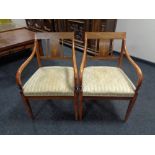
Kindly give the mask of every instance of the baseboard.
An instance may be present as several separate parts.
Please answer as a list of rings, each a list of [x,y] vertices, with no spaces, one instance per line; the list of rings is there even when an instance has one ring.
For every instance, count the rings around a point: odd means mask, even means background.
[[[155,67],[155,63],[151,62],[147,60],[144,60],[144,59],[133,56],[131,56],[133,59],[139,62],[141,62]],[[121,52],[115,51],[114,50],[114,54],[119,55],[120,53]]]
[[[133,59],[139,62],[141,62],[155,67],[155,63],[149,61],[144,59],[133,56],[131,56]],[[113,51],[115,55],[119,55],[121,53],[117,51]],[[88,55],[93,55],[90,53],[88,53]],[[78,50],[78,51],[83,52],[82,50]]]

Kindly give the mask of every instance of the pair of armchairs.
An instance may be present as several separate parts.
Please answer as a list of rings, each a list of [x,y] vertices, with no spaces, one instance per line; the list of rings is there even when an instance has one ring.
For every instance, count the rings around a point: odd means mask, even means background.
[[[127,120],[136,100],[138,93],[138,91],[142,83],[143,77],[142,71],[139,67],[133,60],[130,56],[127,50],[126,45],[126,33],[122,32],[85,32],[85,43],[83,55],[79,73],[77,69],[76,56],[74,42],[74,32],[52,32],[50,33],[36,33],[34,47],[32,53],[28,59],[21,65],[17,72],[16,77],[16,81],[19,87],[21,95],[24,101],[27,111],[31,118],[34,118],[31,107],[29,101],[31,99],[49,99],[53,98],[64,99],[73,99],[74,103],[75,119],[78,120],[78,119],[82,120],[83,108],[83,100],[86,98],[105,99],[126,100],[130,100],[128,107],[125,118],[125,122]],[[23,85],[21,79],[21,75],[26,66],[28,65],[36,54],[38,64],[38,68],[34,74],[29,78],[27,82]],[[138,78],[136,87],[121,68],[122,60],[124,56],[125,56],[134,68],[137,74]],[[86,67],[86,65],[88,58],[93,59],[105,60],[105,59],[118,61],[118,67],[102,66],[94,66]],[[72,67],[60,66],[42,66],[42,60],[55,60],[57,59],[68,60],[72,60]],[[121,51],[119,56],[114,56],[113,51],[113,43],[116,38],[122,41]],[[64,41],[66,42],[70,40],[72,44],[72,56],[65,56],[63,50]],[[95,49],[97,54],[93,56],[88,56],[87,54],[88,46],[86,45],[91,44],[92,40],[96,41]],[[44,42],[44,51],[41,45],[41,40],[45,41]]]

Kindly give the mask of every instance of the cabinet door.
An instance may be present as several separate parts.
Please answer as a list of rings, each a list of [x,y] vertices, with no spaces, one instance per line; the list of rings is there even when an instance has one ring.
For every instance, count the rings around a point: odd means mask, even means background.
[[[105,31],[108,32],[115,32],[117,21],[116,19],[108,19],[107,21],[106,19],[106,24]]]
[[[66,20],[64,19],[54,19],[54,31],[57,32],[66,32],[67,31],[66,28]]]
[[[90,21],[90,32],[99,32],[100,30],[101,20],[99,19],[93,19],[91,20]],[[98,40],[88,40],[88,49],[94,52],[96,52],[98,48]]]
[[[84,34],[86,30],[86,20],[82,20],[78,19],[74,20],[75,19],[70,19],[66,20],[67,31],[70,32],[74,32],[75,34],[75,45],[80,46],[84,46]]]
[[[50,19],[26,19],[26,23],[28,28],[34,31],[50,31],[48,32],[54,31],[54,20]]]
[[[92,20],[91,24],[91,28],[92,32],[114,32],[116,27],[116,21],[118,20],[112,19],[96,19]],[[109,53],[111,53],[113,41],[111,39],[109,43],[105,43],[107,41],[101,40],[100,41],[96,39],[97,40],[90,40],[88,41],[88,45],[89,49],[97,54],[98,54],[98,51],[100,51],[104,49],[104,51],[108,51],[106,52],[107,54],[109,50]],[[104,45],[106,44],[106,46]]]
[[[54,30],[54,20],[50,19],[43,19],[43,27],[42,25],[43,29],[43,30],[51,32],[55,31]]]
[[[115,19],[93,19],[91,25],[92,30],[90,31],[97,32],[114,32],[116,28],[116,26],[117,20]]]
[[[41,19],[26,19],[26,23],[28,28],[34,31],[41,31],[43,28],[43,20]]]

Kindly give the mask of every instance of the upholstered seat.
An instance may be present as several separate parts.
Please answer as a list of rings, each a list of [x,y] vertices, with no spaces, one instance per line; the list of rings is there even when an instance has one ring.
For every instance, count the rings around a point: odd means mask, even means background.
[[[83,96],[110,96],[129,97],[133,97],[135,92],[135,87],[134,85],[123,71],[119,68],[117,67],[100,66],[96,67],[88,67],[84,68],[83,76],[83,80],[82,86]]]
[[[76,57],[74,41],[74,32],[36,32],[35,35],[34,47],[32,52],[31,54],[27,59],[19,68],[16,74],[16,81],[18,86],[20,90],[21,98],[22,96],[27,111],[30,117],[34,118],[30,102],[31,99],[69,99],[73,100],[74,109],[75,113],[75,118],[77,121],[78,117],[78,74],[76,61]],[[22,83],[22,81],[21,76],[23,71],[30,63],[34,57],[36,54],[36,59],[38,63],[38,68],[25,84]],[[43,61],[45,62],[46,60],[51,61],[58,61],[62,60],[65,61],[72,62],[72,66],[68,67],[69,66],[42,66],[45,65],[41,62]],[[64,48],[64,40],[67,40],[66,39],[70,42],[72,49],[71,53],[67,54],[66,52],[66,48]]]
[[[124,32],[86,32],[85,35],[85,46],[83,54],[83,56],[80,68],[79,79],[79,86],[80,90],[79,97],[79,116],[80,120],[82,120],[83,110],[83,100],[88,98],[101,99],[124,100],[130,100],[125,117],[126,122],[128,118],[135,103],[136,99],[138,95],[138,91],[142,83],[143,77],[142,71],[129,54],[129,53],[126,46],[126,33]],[[127,60],[135,70],[137,77],[136,88],[134,85],[122,69],[122,61],[125,56]],[[98,60],[102,61],[107,60],[113,61],[113,60],[117,62],[117,67],[107,66],[95,66],[87,67],[87,63],[90,57],[91,60]],[[121,41],[120,48],[121,50],[119,55],[115,55],[114,52],[115,51],[114,46],[115,48],[114,43],[115,40],[119,40]],[[90,45],[89,42],[94,42],[94,54],[90,56],[90,55],[86,54],[88,53],[88,49]]]
[[[23,92],[25,96],[74,96],[74,72],[72,67],[62,67],[54,66],[52,67],[40,67],[30,78],[25,84],[23,87]]]

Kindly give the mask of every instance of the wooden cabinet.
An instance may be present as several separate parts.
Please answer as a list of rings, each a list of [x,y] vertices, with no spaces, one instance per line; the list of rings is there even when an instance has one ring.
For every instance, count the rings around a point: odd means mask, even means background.
[[[76,48],[83,49],[84,43],[84,35],[86,31],[90,31],[89,24],[90,21],[88,20],[81,20],[83,19],[79,20],[67,19],[65,20],[55,20],[56,25],[55,30],[59,32],[73,32],[74,30],[75,36],[75,44]],[[65,43],[69,45],[70,45],[70,43],[66,41]]]
[[[75,33],[75,47],[79,49],[83,49],[84,45],[84,38],[85,32],[114,32],[116,27],[117,20],[115,19],[36,19],[32,19],[30,20],[26,20],[27,25],[31,30],[38,31],[44,31],[63,32],[70,32],[74,31]],[[94,48],[95,50],[96,45],[95,41],[89,41],[89,42],[88,46],[90,50],[89,51],[90,53],[94,53]],[[70,43],[66,41],[65,43],[68,45],[70,45]]]
[[[34,44],[34,33],[31,31],[25,28],[13,28],[13,29],[2,31],[0,33],[0,57],[7,55],[9,55],[16,52],[31,48],[33,48]]]
[[[50,19],[26,19],[26,23],[28,28],[33,31],[50,31],[48,32],[52,31],[56,31],[54,29],[54,20]]]

